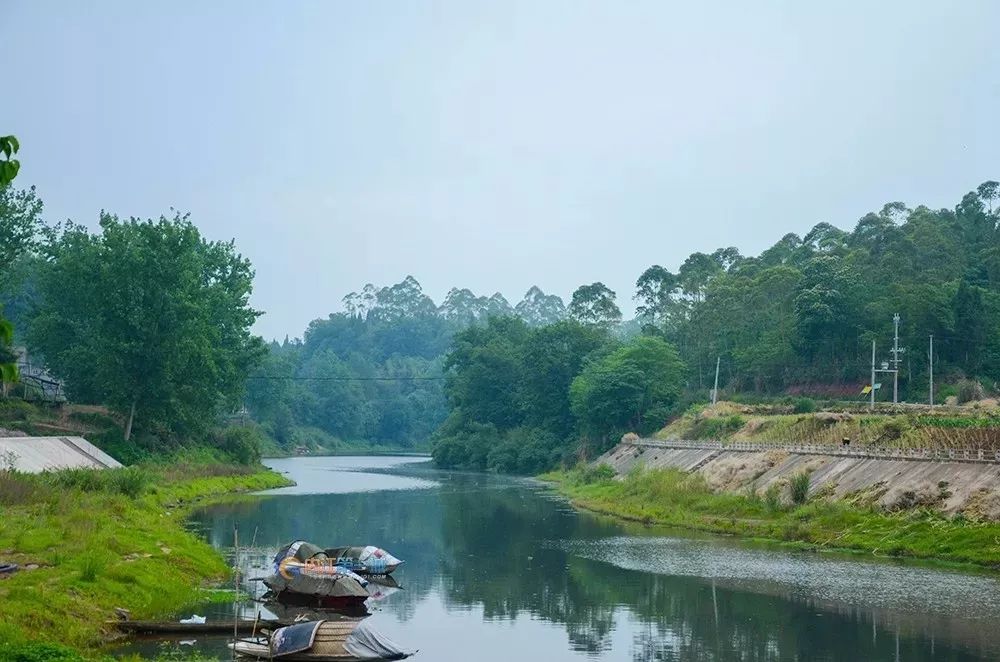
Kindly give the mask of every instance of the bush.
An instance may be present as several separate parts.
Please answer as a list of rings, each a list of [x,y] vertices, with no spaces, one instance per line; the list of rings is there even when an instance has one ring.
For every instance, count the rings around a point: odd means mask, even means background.
[[[811,413],[815,412],[817,408],[816,403],[813,399],[805,397],[797,398],[793,401],[793,413],[800,414]]]
[[[607,464],[603,464],[596,466],[582,464],[570,472],[569,477],[569,481],[574,484],[581,485],[588,485],[613,481],[617,474],[614,469]],[[637,473],[642,470],[638,468],[633,468]]]
[[[144,493],[151,482],[151,477],[146,471],[138,467],[127,467],[110,471],[108,483],[110,490],[124,495],[133,498],[137,497]]]
[[[85,438],[99,448],[123,464],[130,465],[147,461],[152,458],[152,454],[140,441],[135,439],[127,441],[121,429],[116,427],[112,427],[97,433],[86,434]]]
[[[503,436],[503,441],[489,450],[487,458],[488,468],[500,472],[530,475],[543,472],[554,467],[562,454],[563,445],[555,435],[545,430],[537,428],[519,427],[511,430]]]
[[[29,421],[38,410],[34,405],[19,399],[9,399],[0,401],[0,420],[5,421]]]
[[[447,421],[442,427],[443,433],[433,442],[432,455],[437,466],[441,468],[482,470],[487,469],[491,450],[504,443],[504,439],[492,424],[482,424],[474,423],[452,426]]]
[[[65,489],[77,489],[87,492],[95,492],[104,491],[106,487],[106,477],[104,471],[114,471],[85,468],[73,468],[50,472],[46,472],[42,475],[51,485]]]
[[[985,397],[985,391],[980,383],[976,380],[970,380],[966,379],[958,382],[956,386],[957,396],[959,404],[963,404],[974,401],[981,400]]]
[[[261,431],[255,426],[232,426],[213,433],[215,445],[234,462],[244,465],[251,465],[259,463],[261,458],[261,450],[264,440]]]
[[[695,439],[722,440],[743,427],[746,423],[745,419],[741,416],[735,414],[727,417],[711,417],[698,420],[691,428],[691,435]]]
[[[803,472],[792,477],[789,483],[790,496],[793,503],[800,505],[805,503],[808,499],[808,495],[811,481],[809,473]]]
[[[83,662],[85,658],[72,649],[58,644],[42,643],[35,642],[31,643],[17,644],[8,642],[0,645],[0,662]]]
[[[76,489],[87,492],[104,492],[121,494],[132,498],[136,498],[145,492],[151,481],[150,475],[144,470],[138,467],[126,467],[117,469],[94,469],[82,468],[66,469],[54,472],[46,472],[42,474],[43,480],[52,486],[69,490]]]
[[[764,501],[767,508],[771,511],[778,511],[781,507],[781,490],[779,485],[772,483],[766,490],[764,496]]]

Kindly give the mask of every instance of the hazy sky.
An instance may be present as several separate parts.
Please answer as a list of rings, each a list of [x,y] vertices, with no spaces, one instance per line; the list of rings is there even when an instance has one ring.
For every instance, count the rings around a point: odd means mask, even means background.
[[[802,234],[820,220],[846,228],[890,199],[948,207],[985,178],[1000,179],[1000,2],[553,2],[402,2],[62,2],[0,0],[4,66],[0,129],[22,140],[20,185],[37,184],[51,222],[68,218],[94,224],[100,209],[144,217],[184,209],[210,239],[232,239],[257,268],[254,304],[267,312],[257,327],[264,336],[300,335],[308,321],[339,309],[342,295],[367,283],[390,284],[412,273],[438,302],[452,284],[486,295],[498,290],[515,304],[532,283],[566,298],[578,284],[602,280],[630,312],[636,276],[654,262],[675,270],[690,252],[732,244],[753,255],[790,231]]]

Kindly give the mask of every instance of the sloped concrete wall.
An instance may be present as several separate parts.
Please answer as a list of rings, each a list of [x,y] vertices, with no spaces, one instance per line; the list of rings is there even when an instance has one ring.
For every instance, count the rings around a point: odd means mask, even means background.
[[[813,454],[799,454],[778,449],[755,452],[718,449],[666,448],[661,443],[646,445],[641,440],[620,444],[596,460],[595,464],[607,464],[622,476],[638,464],[648,468],[673,468],[701,474],[713,489],[729,491],[753,490],[762,494],[773,485],[784,487],[792,477],[805,472],[811,476],[810,494],[842,499],[862,496],[888,510],[922,505],[936,508],[950,514],[964,512],[980,519],[1000,520],[1000,464],[988,462],[963,462],[869,458]]]
[[[68,468],[87,468],[100,469],[121,467],[121,464],[82,437],[0,437],[0,468],[6,468],[8,464],[18,471],[31,473]]]

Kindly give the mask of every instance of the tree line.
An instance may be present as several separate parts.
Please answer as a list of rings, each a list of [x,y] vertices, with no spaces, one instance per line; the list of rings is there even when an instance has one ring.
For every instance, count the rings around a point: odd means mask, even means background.
[[[119,423],[121,432],[101,441],[124,457],[137,458],[136,448],[157,452],[192,443],[214,445],[246,462],[259,457],[259,439],[245,431],[219,430],[223,414],[240,408],[249,371],[259,363],[267,349],[250,330],[259,313],[248,304],[254,275],[250,262],[238,253],[233,242],[207,241],[185,214],[146,220],[120,218],[102,211],[96,233],[72,222],[47,226],[42,220],[43,206],[34,189],[17,190],[8,185],[0,188],[0,294],[7,331],[0,349],[9,363],[14,344],[24,344],[64,381],[72,402],[105,405]],[[17,381],[16,370],[4,372],[4,382]]]
[[[910,208],[896,201],[862,217],[850,232],[821,222],[803,236],[788,234],[754,258],[730,246],[692,254],[674,271],[653,264],[636,281],[637,317],[624,322],[615,293],[599,281],[579,287],[567,302],[534,286],[514,306],[499,294],[485,296],[455,287],[437,305],[411,276],[391,286],[368,285],[343,297],[341,311],[311,322],[301,338],[266,344],[250,330],[259,313],[249,305],[254,270],[232,243],[206,240],[186,215],[139,220],[102,213],[96,233],[76,224],[46,225],[35,190],[0,186],[0,364],[11,382],[12,346],[26,343],[66,383],[72,400],[105,404],[120,418],[124,435],[174,439],[202,435],[225,415],[242,409],[280,447],[333,447],[343,443],[415,448],[433,439],[435,457],[442,466],[532,472],[604,448],[624,431],[652,431],[690,402],[707,397],[718,361],[722,391],[765,396],[794,393],[853,398],[868,381],[871,340],[877,340],[879,360],[887,360],[894,313],[900,313],[902,397],[923,402],[927,396],[927,337],[935,335],[935,369],[944,394],[958,379],[974,382],[981,391],[995,390],[1000,374],[1000,275],[999,184],[990,180],[967,194],[951,209]]]

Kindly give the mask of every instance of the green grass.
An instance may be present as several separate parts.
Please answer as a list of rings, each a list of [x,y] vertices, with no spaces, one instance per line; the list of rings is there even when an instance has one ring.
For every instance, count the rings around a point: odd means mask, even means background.
[[[135,618],[150,618],[169,614],[196,600],[201,586],[224,579],[229,569],[216,550],[183,527],[185,515],[196,501],[234,493],[280,486],[288,483],[282,476],[261,468],[193,464],[168,466],[153,465],[105,472],[60,472],[34,476],[0,471],[0,558],[20,564],[39,564],[39,569],[20,571],[0,582],[0,662],[6,659],[63,659],[58,657],[44,658],[47,648],[23,648],[33,642],[54,642],[91,652],[106,640],[105,621],[114,617],[114,607],[128,608]],[[23,649],[32,654],[18,657]]]
[[[917,412],[884,412],[870,413],[839,411],[815,412],[816,402],[801,398],[786,405],[744,405],[722,401],[716,406],[694,406],[653,436],[659,439],[677,439],[825,444],[839,444],[843,438],[850,438],[854,444],[906,448],[1000,448],[996,431],[1000,426],[1000,411],[970,409],[937,413]]]
[[[917,510],[895,513],[886,513],[840,501],[830,501],[815,498],[798,505],[792,502],[791,496],[773,492],[763,495],[713,492],[701,477],[674,470],[637,470],[620,480],[573,471],[548,473],[541,478],[555,483],[558,490],[580,508],[649,524],[662,524],[793,543],[812,548],[851,550],[879,555],[930,559],[1000,568],[1000,525],[993,523],[975,523],[958,518],[950,520],[931,511]]]

